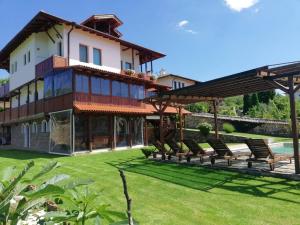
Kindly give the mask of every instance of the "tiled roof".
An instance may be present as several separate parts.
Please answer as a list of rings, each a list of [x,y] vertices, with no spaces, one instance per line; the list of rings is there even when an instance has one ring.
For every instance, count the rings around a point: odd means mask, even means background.
[[[147,115],[154,114],[156,111],[152,105],[146,104],[146,107],[142,107],[118,106],[110,105],[98,104],[82,103],[78,102],[74,104],[74,107],[76,111],[85,112],[97,112],[110,113],[131,114],[138,114]],[[167,107],[165,111],[165,113],[170,114],[174,114],[178,113],[175,107]],[[183,114],[190,114],[190,112],[184,109],[183,110]]]
[[[117,106],[100,104],[80,103],[75,103],[74,106],[75,110],[77,110],[83,112],[97,112],[112,113],[131,114],[141,114],[145,115],[149,114],[153,114],[153,113],[149,108],[124,106]]]

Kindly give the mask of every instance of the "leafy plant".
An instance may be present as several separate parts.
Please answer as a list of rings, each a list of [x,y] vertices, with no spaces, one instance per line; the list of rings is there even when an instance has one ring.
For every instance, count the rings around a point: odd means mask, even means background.
[[[75,188],[67,191],[64,195],[60,196],[59,202],[67,207],[63,211],[50,212],[45,215],[45,220],[47,224],[51,224],[65,222],[84,225],[88,222],[92,222],[100,225],[102,220],[106,221],[110,223],[114,222],[112,216],[119,217],[124,217],[124,214],[112,211],[108,209],[110,205],[104,204],[98,204],[99,198],[99,193],[91,192],[88,187],[84,187],[83,189],[79,189]]]
[[[208,123],[204,122],[205,123],[200,123],[198,126],[198,128],[200,132],[203,136],[207,137],[212,129],[212,125]]]
[[[9,167],[4,170],[2,177],[0,181],[0,224],[9,224],[13,225],[18,223],[19,220],[24,219],[29,215],[30,210],[35,208],[40,207],[46,203],[48,198],[51,196],[59,195],[63,194],[65,190],[57,185],[56,184],[64,180],[69,178],[69,176],[64,174],[57,175],[50,179],[40,184],[35,184],[39,178],[43,176],[59,166],[58,162],[52,162],[46,165],[41,171],[36,174],[30,179],[25,179],[25,175],[34,167],[34,163],[35,162],[31,161],[24,167],[22,171],[16,174],[16,167]]]
[[[227,133],[233,133],[235,130],[235,128],[232,124],[228,123],[224,123],[223,126],[223,131],[225,131]]]
[[[150,156],[155,152],[155,148],[153,147],[148,146],[150,147],[145,147],[141,148],[142,153],[144,154],[146,158],[150,158],[148,157]]]

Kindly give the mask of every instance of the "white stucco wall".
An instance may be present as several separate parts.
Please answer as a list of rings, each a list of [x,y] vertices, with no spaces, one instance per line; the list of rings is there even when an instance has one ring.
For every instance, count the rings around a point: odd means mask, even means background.
[[[122,51],[121,49],[121,59],[123,63],[123,67],[125,70],[125,62],[131,63],[132,65],[132,49],[127,49],[126,51]],[[136,54],[138,53],[135,49],[133,53],[134,57],[134,70],[136,71],[140,71],[140,66],[139,55]],[[123,48],[125,48],[124,46]]]
[[[45,32],[35,33],[30,36],[10,54],[10,66],[16,62],[17,62],[17,72],[11,73],[13,71],[10,71],[10,91],[11,91],[32,80],[35,78],[35,65],[48,58],[53,55],[58,55],[58,42],[61,41],[62,43],[63,53],[64,55],[64,41],[58,37],[56,32],[53,28],[48,30],[49,34],[55,42],[54,44],[50,38],[49,38]],[[24,65],[24,54],[28,54],[30,50],[30,62]],[[63,26],[57,25],[55,27],[58,32],[63,35],[64,31]]]
[[[193,81],[177,77],[170,76],[166,76],[164,77],[160,77],[157,79],[157,83],[163,85],[168,86],[172,88],[173,88],[173,82],[176,81],[178,83],[178,82],[183,83],[184,83],[184,86],[188,86],[193,85],[196,83]],[[177,86],[178,89],[178,84]]]
[[[78,29],[74,29],[70,36],[70,47],[71,45],[70,54],[70,65],[84,65],[90,67],[109,71],[119,73],[120,71],[121,54],[120,53],[120,43],[92,34],[82,31]],[[79,61],[79,46],[80,44],[88,46],[88,63],[84,63]],[[93,48],[101,49],[102,55],[102,66],[96,65],[93,64]],[[67,27],[64,32],[66,37],[70,27]],[[67,44],[67,37],[65,39],[65,47]]]
[[[26,83],[35,78],[35,61],[34,63],[35,53],[34,51],[35,47],[35,34],[33,34],[27,39],[17,48],[10,54],[10,69],[12,67],[11,65],[17,62],[17,72],[11,73],[13,71],[10,71],[10,91],[15,89],[20,86]],[[24,54],[25,54],[29,53],[27,52],[30,51],[30,58],[31,58],[30,62],[25,65],[24,64]]]

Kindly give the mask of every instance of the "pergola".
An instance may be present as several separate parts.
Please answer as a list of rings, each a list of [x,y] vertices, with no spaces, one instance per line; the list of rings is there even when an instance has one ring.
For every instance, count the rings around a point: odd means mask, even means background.
[[[218,101],[224,98],[229,97],[277,89],[281,90],[289,96],[291,117],[292,132],[294,152],[295,166],[295,173],[300,175],[299,150],[299,139],[298,122],[296,113],[295,98],[295,94],[300,88],[300,62],[293,62],[289,63],[279,64],[261,67],[220,78],[200,83],[195,85],[189,86],[179,89],[159,93],[158,95],[146,98],[144,101],[153,105],[160,116],[160,141],[164,144],[163,127],[163,114],[168,105],[178,107],[179,111],[180,137],[181,143],[183,139],[182,122],[182,109],[185,105],[203,101],[209,101],[213,102],[215,123],[215,132],[216,138],[218,138],[217,115],[217,107]]]

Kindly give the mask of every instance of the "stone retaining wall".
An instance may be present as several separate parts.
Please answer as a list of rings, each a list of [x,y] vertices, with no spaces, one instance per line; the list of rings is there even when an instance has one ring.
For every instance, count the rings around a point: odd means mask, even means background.
[[[258,122],[249,122],[234,120],[234,121],[224,118],[219,118],[218,120],[218,124],[219,130],[222,130],[222,127],[224,123],[230,123],[235,127],[237,131],[241,132],[245,132],[255,134],[285,137],[290,137],[291,135],[290,125],[286,122],[270,122],[266,123]],[[195,129],[197,128],[198,124],[205,122],[209,123],[213,125],[214,125],[214,118],[212,117],[203,116],[194,114],[190,115],[187,115],[185,119],[185,124],[186,128]]]
[[[49,132],[41,132],[41,122],[40,120],[36,121],[37,122],[38,128],[37,133],[33,133],[32,130],[32,126],[31,126],[34,121],[28,122],[30,126],[30,148],[25,148],[24,145],[24,135],[22,129],[22,123],[13,124],[11,127],[11,148],[13,148],[25,150],[34,150],[44,152],[48,152],[49,148]]]

